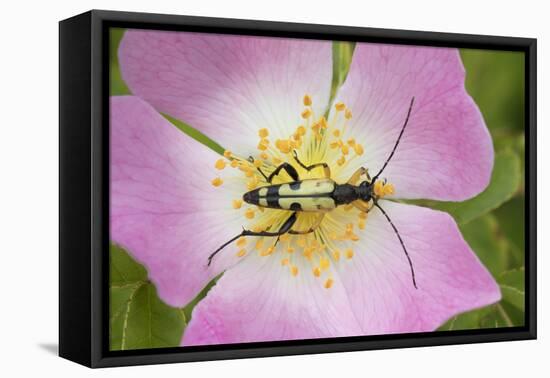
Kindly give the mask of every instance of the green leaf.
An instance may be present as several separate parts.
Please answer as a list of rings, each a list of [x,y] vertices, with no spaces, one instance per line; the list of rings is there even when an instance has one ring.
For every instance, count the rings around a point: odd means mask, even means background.
[[[175,118],[163,113],[160,114],[166,119],[179,129],[192,138],[205,145],[220,154],[224,154],[224,148],[204,134],[185,123]]]
[[[187,322],[183,309],[175,308],[167,305],[158,297],[155,286],[148,280],[146,271],[143,266],[134,261],[124,250],[116,246],[112,245],[110,249],[110,350],[124,350],[179,346],[182,334]]]
[[[331,103],[336,93],[336,92],[345,80],[347,76],[351,62],[355,45],[356,44],[352,42],[348,42],[334,41],[332,45],[333,73],[332,83],[331,90]]]
[[[509,268],[509,259],[510,261],[508,244],[507,240],[499,234],[498,222],[493,214],[488,214],[472,221],[460,227],[462,235],[479,258],[483,264],[487,267],[493,276],[497,276]]]
[[[494,211],[495,216],[498,222],[500,231],[507,239],[509,243],[513,260],[508,268],[518,268],[524,265],[525,257],[525,199],[524,195],[519,195],[510,200]]]
[[[462,49],[460,53],[466,70],[466,89],[477,103],[492,134],[506,132],[523,132],[524,128],[525,74],[525,56],[524,52],[500,51],[492,51],[476,49]]]
[[[498,277],[498,281],[500,286],[504,302],[514,307],[521,312],[524,312],[525,304],[525,273],[524,268],[505,272]]]
[[[119,95],[126,95],[131,94],[129,89],[123,80],[121,75],[120,70],[118,59],[118,48],[121,40],[126,29],[118,28],[110,28],[109,54],[110,66],[110,96]]]
[[[513,151],[506,151],[501,153],[496,154],[494,166],[490,183],[488,187],[481,193],[477,196],[469,200],[461,202],[442,202],[430,201],[429,206],[435,209],[445,211],[451,214],[459,224],[464,224],[474,219],[491,211],[510,199],[518,189],[520,182],[520,159]]]

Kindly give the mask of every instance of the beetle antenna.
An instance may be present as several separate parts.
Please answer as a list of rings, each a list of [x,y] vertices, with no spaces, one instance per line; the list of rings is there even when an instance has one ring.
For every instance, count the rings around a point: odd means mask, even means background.
[[[245,234],[245,230],[242,231],[242,232],[231,239],[222,245],[216,250],[208,257],[208,262],[207,266],[210,266],[213,258],[214,258],[217,253],[218,253],[224,248],[228,245],[236,240]]]
[[[418,289],[416,282],[415,276],[415,272],[413,266],[412,261],[408,253],[404,243],[396,227],[388,215],[379,204],[375,202],[374,204],[382,213],[386,218],[390,224],[398,238],[401,245],[408,261],[410,268],[412,277],[412,281],[415,288],[416,289]]]
[[[410,103],[410,104],[405,121],[395,144],[389,156],[381,169],[373,178],[372,182],[374,182],[380,175],[384,170],[393,156],[401,139],[401,138],[408,123],[409,119],[411,113],[415,98],[413,96]]]

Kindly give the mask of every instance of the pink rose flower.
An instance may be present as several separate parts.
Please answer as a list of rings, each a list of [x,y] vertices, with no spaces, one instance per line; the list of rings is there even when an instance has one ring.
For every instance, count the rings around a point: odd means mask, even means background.
[[[465,73],[457,49],[357,43],[348,77],[331,105],[329,99],[332,73],[331,42],[306,40],[166,32],[126,31],[118,52],[123,78],[134,95],[111,98],[111,238],[145,266],[163,301],[173,306],[184,306],[211,280],[223,271],[223,276],[193,311],[192,319],[184,333],[181,345],[214,344],[432,331],[454,315],[499,301],[499,287],[465,241],[452,217],[446,213],[390,200],[422,198],[460,202],[481,192],[489,183],[493,162],[492,142],[480,112],[464,87]],[[382,198],[379,202],[398,229],[412,261],[418,289],[412,284],[410,267],[394,230],[377,207],[366,214],[349,205],[327,212],[316,231],[306,235],[284,235],[278,243],[270,237],[241,237],[218,253],[208,266],[208,255],[244,229],[278,229],[290,215],[291,211],[259,208],[242,201],[242,195],[249,190],[268,185],[256,167],[269,174],[283,161],[295,166],[301,179],[323,177],[323,169],[305,170],[296,163],[292,150],[308,165],[326,161],[334,181],[343,184],[362,166],[375,175],[387,159],[401,130],[412,98],[416,98],[407,127],[396,151],[382,175],[375,191]],[[160,112],[181,119],[225,147],[225,158],[186,135],[165,119]],[[315,223],[317,213],[300,213],[294,228],[303,230]],[[279,183],[292,180],[283,173],[274,180]]]

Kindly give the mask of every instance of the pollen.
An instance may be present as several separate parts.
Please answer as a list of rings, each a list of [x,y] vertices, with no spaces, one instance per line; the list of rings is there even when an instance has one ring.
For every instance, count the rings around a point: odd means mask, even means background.
[[[251,219],[253,219],[255,215],[254,210],[250,208],[246,210],[245,214],[246,218]]]
[[[364,153],[364,149],[362,145],[360,144],[355,144],[353,147],[356,154],[358,155],[362,155]]]
[[[232,207],[235,209],[240,209],[243,203],[243,201],[239,199],[237,199],[232,201]]]
[[[297,276],[298,274],[298,267],[296,266],[292,266],[290,269],[292,276]]]
[[[343,111],[346,107],[346,106],[343,102],[339,102],[335,104],[335,109],[338,111]]]
[[[336,129],[335,129],[332,134],[333,134],[333,136],[337,138],[340,137],[341,133],[340,130]]]
[[[304,119],[308,119],[312,114],[312,111],[310,109],[306,109],[301,113],[301,117]]]
[[[223,180],[221,178],[218,177],[214,178],[211,182],[212,186],[218,187],[222,185],[223,184]]]
[[[345,110],[345,118],[348,120],[352,118],[352,113],[350,109],[349,108]]]
[[[243,257],[244,255],[245,257],[246,251],[245,249],[241,249],[237,252],[237,256],[239,257]]]
[[[332,256],[335,261],[339,261],[340,257],[340,252],[339,250],[335,250],[332,252]]]
[[[307,130],[306,129],[303,125],[301,125],[296,129],[296,133],[301,136],[304,136],[305,135]]]
[[[304,95],[303,100],[303,104],[306,106],[311,106],[312,104],[312,99],[309,95],[305,94],[307,95]]]
[[[232,160],[230,164],[231,167],[233,168],[237,168],[239,164],[237,160]]]
[[[290,264],[290,260],[287,258],[283,258],[281,261],[281,265],[286,266]]]
[[[259,137],[263,139],[264,138],[266,138],[269,134],[269,132],[267,128],[261,128],[258,132]]]
[[[274,246],[271,246],[261,252],[260,255],[264,257],[267,256],[271,255],[274,252],[275,248]]]
[[[340,166],[344,165],[346,160],[344,156],[342,156],[337,160],[337,164]]]
[[[215,168],[219,170],[223,170],[226,166],[226,161],[223,159],[218,159],[215,164]]]
[[[262,249],[263,243],[263,238],[257,241],[255,245],[255,249],[260,250]]]
[[[393,184],[382,182],[384,181],[376,181],[374,185],[374,191],[375,195],[381,198],[388,195],[392,195],[395,193],[395,189]]]
[[[314,276],[316,277],[320,277],[321,273],[321,269],[318,267],[314,267],[312,270]]]
[[[320,259],[320,267],[322,271],[327,270],[330,266],[330,262],[326,257],[325,259],[324,257]]]
[[[223,156],[224,154],[224,157],[228,158],[228,159],[232,157],[233,156],[231,151],[227,150],[225,150]]]
[[[349,247],[346,251],[346,258],[348,259],[352,259],[354,255],[354,253],[352,249],[350,248]]]
[[[358,223],[358,228],[362,230],[364,230],[366,226],[366,223],[364,219],[360,219]]]
[[[348,155],[349,151],[349,147],[347,145],[343,145],[341,146],[341,150],[343,154],[344,155]]]
[[[236,241],[237,246],[241,247],[245,246],[247,242],[246,237],[242,236],[237,240],[237,243]]]
[[[330,278],[329,278],[325,281],[324,286],[326,289],[330,289],[333,285],[334,284],[334,280]]]
[[[368,213],[364,212],[360,212],[359,214],[359,218],[364,220],[367,219]]]
[[[290,152],[292,148],[291,145],[291,141],[287,139],[278,139],[276,142],[276,147],[283,153],[288,153]]]
[[[258,150],[262,151],[266,151],[268,148],[268,143],[267,139],[263,139],[258,143],[257,148]]]

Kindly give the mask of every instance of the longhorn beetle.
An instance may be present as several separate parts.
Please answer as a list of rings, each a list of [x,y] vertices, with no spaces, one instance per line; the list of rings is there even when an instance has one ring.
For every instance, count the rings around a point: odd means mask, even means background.
[[[286,162],[281,164],[267,177],[259,167],[258,170],[269,184],[283,169],[292,178],[292,182],[261,187],[250,191],[243,195],[243,200],[250,204],[267,208],[289,210],[293,212],[277,231],[262,231],[256,232],[246,229],[222,245],[208,257],[208,266],[215,255],[228,245],[243,236],[277,237],[276,245],[280,236],[286,234],[308,234],[314,232],[321,222],[326,212],[330,211],[341,205],[351,204],[359,210],[368,213],[373,207],[377,207],[388,221],[395,233],[401,245],[410,267],[413,285],[417,288],[413,264],[403,241],[396,227],[388,215],[378,202],[379,198],[374,191],[374,185],[388,164],[395,152],[408,123],[414,102],[414,96],[411,100],[405,120],[394,146],[390,154],[380,170],[375,176],[371,178],[367,169],[362,167],[357,170],[345,184],[338,184],[331,179],[331,174],[329,165],[323,162],[307,166],[301,162],[295,150],[292,151],[294,159],[303,169],[310,171],[316,168],[323,168],[325,178],[300,180],[299,176],[294,166]],[[298,212],[314,212],[319,214],[314,223],[308,230],[296,230],[292,228],[296,221]],[[363,175],[367,179],[356,185]]]

